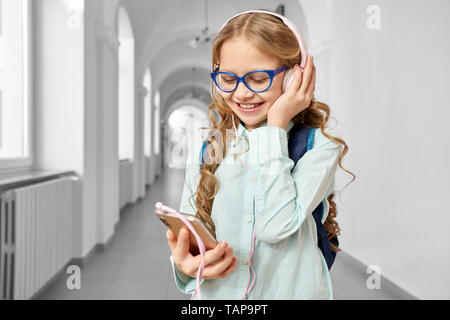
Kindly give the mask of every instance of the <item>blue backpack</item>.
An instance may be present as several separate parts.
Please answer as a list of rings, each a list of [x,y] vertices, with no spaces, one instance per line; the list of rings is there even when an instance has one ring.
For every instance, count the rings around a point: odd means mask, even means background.
[[[297,162],[304,154],[312,148],[314,140],[314,136],[316,128],[310,128],[297,124],[295,124],[289,132],[288,147],[289,156],[294,162],[294,166],[291,171],[294,169]],[[329,271],[333,264],[337,253],[331,249],[330,242],[337,247],[340,246],[337,235],[328,240],[327,232],[321,221],[324,209],[322,201],[312,213],[317,227],[317,231],[318,245],[326,261]],[[208,143],[204,141],[201,149],[200,160],[201,166],[207,160],[205,151]]]

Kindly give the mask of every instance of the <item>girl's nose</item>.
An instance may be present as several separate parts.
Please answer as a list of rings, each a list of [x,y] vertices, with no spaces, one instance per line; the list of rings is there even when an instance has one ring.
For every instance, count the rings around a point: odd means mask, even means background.
[[[247,98],[252,96],[255,93],[253,92],[247,88],[243,82],[239,82],[238,86],[234,92],[234,96],[240,100],[241,99]]]

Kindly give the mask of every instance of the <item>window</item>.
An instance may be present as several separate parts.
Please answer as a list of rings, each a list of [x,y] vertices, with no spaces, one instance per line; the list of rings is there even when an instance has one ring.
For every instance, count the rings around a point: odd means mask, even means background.
[[[119,7],[119,40],[120,44],[119,51],[119,160],[127,159],[133,162],[134,156],[135,124],[135,101],[134,96],[135,84],[134,80],[135,76],[135,42],[130,21],[125,9]]]
[[[5,169],[23,167],[31,165],[30,148],[30,128],[29,83],[30,31],[30,15],[29,0],[0,0],[0,170]]]
[[[161,140],[160,133],[160,94],[158,90],[155,94],[154,101],[154,112],[153,116],[154,122],[154,153],[159,156],[160,150],[160,138]]]
[[[189,141],[201,141],[200,128],[209,126],[209,124],[206,112],[197,107],[183,104],[182,106],[171,113],[168,119],[168,124],[166,127],[168,134],[167,144],[164,149],[166,153],[166,160],[170,168],[178,168],[185,169],[187,157],[189,150]]]
[[[146,90],[146,94],[144,98],[144,148],[145,156],[150,157],[152,152],[151,151],[152,124],[151,121],[152,121],[151,88],[151,74],[149,69],[147,69],[144,77],[144,81],[143,86]]]

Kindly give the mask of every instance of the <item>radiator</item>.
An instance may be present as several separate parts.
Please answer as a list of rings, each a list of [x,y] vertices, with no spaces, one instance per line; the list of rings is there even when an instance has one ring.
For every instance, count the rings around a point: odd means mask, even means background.
[[[27,186],[3,192],[0,197],[0,300],[10,299],[19,300],[30,298],[48,283],[71,259],[71,236],[72,180],[69,176],[61,178]]]

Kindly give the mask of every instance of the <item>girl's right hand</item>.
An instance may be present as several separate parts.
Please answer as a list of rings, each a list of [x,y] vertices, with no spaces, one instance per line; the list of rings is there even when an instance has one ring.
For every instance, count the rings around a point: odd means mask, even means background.
[[[267,112],[267,126],[278,126],[285,130],[290,120],[298,114],[309,107],[314,95],[316,79],[316,68],[315,68],[312,56],[308,56],[306,66],[303,71],[297,63],[294,67],[294,77],[291,86],[275,100]]]
[[[174,233],[169,229],[166,234],[169,246],[172,252],[174,262],[180,271],[189,276],[195,278],[199,267],[201,263],[201,255],[193,256],[189,250],[189,230],[184,227],[180,230],[178,240]],[[207,250],[205,253],[205,267],[202,274],[202,278],[208,279],[221,278],[225,277],[234,271],[237,262],[237,258],[233,256],[233,249],[230,247],[227,248],[228,244],[221,240],[214,249]],[[210,263],[215,262],[214,265]]]

